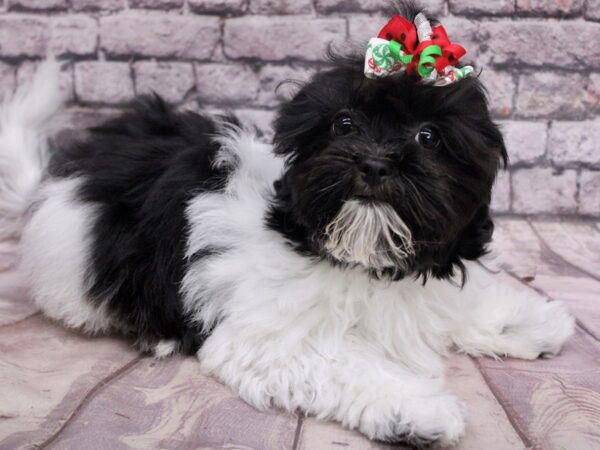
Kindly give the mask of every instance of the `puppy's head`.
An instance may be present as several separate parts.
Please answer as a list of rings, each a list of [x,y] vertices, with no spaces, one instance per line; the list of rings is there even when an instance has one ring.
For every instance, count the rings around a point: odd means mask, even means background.
[[[445,277],[453,275],[455,267],[462,269],[462,259],[475,259],[483,255],[493,229],[488,210],[492,187],[498,167],[507,157],[501,133],[490,119],[484,89],[475,77],[444,87],[426,85],[405,74],[370,80],[363,75],[363,58],[337,58],[333,60],[334,68],[320,73],[300,89],[293,99],[282,106],[275,124],[275,151],[287,157],[286,173],[276,184],[278,199],[271,216],[271,224],[282,232],[303,251],[325,257],[336,264],[359,265],[377,276],[403,277],[407,275]]]

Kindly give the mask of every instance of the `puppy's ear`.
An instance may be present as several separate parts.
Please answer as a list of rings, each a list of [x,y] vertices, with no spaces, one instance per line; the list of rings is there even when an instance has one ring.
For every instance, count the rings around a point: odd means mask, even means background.
[[[332,117],[335,113],[349,104],[351,95],[364,80],[363,67],[363,55],[358,56],[352,55],[344,56],[336,54],[331,47],[328,55],[333,68],[315,74],[297,93],[290,101],[283,103],[279,109],[274,125],[274,150],[277,154],[297,156],[301,154],[309,154],[313,150],[317,150],[327,145]]]
[[[314,96],[311,90],[314,90],[314,82],[303,87],[292,99],[281,106],[278,112],[274,125],[274,136],[273,140],[275,153],[287,156],[296,156],[298,152],[306,150],[319,144],[318,140],[327,129],[319,110],[319,104],[314,100]]]
[[[447,250],[445,262],[431,272],[436,278],[443,279],[449,278],[455,275],[458,268],[462,275],[462,283],[465,283],[467,275],[465,266],[463,260],[476,260],[488,253],[488,245],[492,238],[494,226],[489,213],[489,206],[483,205],[477,212],[471,221],[451,246]]]
[[[454,251],[455,259],[475,260],[485,255],[488,251],[487,246],[492,238],[494,227],[489,211],[489,207],[485,204],[477,212],[469,224],[463,231],[459,237],[455,246]]]

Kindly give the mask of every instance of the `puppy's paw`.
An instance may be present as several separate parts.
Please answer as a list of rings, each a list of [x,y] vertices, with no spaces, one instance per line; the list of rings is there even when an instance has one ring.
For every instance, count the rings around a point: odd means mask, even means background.
[[[466,408],[464,402],[451,395],[435,395],[426,397],[403,398],[400,402],[400,406],[395,408],[391,417],[386,417],[385,421],[380,423],[374,422],[365,410],[363,425],[369,425],[370,430],[363,430],[369,437],[379,440],[394,443],[407,443],[419,448],[429,446],[447,448],[455,446],[463,435],[465,430]]]
[[[574,334],[575,326],[575,321],[562,302],[555,301],[550,302],[540,302],[528,311],[527,315],[515,323],[505,325],[502,331],[501,339],[504,343],[506,355],[513,357],[532,360],[540,357],[545,358],[550,358],[558,354],[566,341]]]
[[[433,445],[446,448],[455,446],[463,435],[465,430],[466,406],[461,400],[451,395],[441,395],[433,397],[411,400],[410,413],[412,417],[407,417],[408,421],[403,420],[400,416],[397,428],[397,435],[404,441],[416,446]]]

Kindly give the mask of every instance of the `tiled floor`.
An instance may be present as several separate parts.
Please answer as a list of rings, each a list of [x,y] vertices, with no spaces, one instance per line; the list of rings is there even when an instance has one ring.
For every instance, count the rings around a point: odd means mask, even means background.
[[[138,356],[125,342],[116,338],[88,338],[53,325],[25,302],[21,282],[12,270],[14,244],[4,242],[0,247],[0,448],[120,449],[125,448],[154,449],[304,449],[382,449],[391,447],[371,442],[336,425],[276,411],[258,412],[238,399],[231,391],[213,379],[201,376],[194,358],[177,358],[160,361]],[[561,221],[527,221],[520,219],[498,219],[494,249],[495,260],[506,272],[501,274],[511,283],[566,302],[578,319],[577,334],[557,358],[532,362],[513,360],[474,359],[458,355],[450,358],[448,374],[449,388],[466,400],[470,411],[468,431],[459,448],[478,450],[527,448],[583,450],[600,448],[600,229],[598,223]]]

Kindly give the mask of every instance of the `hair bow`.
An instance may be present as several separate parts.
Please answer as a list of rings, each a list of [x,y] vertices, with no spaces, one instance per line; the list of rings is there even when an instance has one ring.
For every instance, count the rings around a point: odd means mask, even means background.
[[[439,25],[432,29],[429,21],[423,13],[418,13],[413,23],[399,15],[394,16],[381,30],[377,37],[370,39],[365,57],[365,75],[370,78],[382,77],[405,71],[410,74],[419,76],[427,83],[431,83],[437,86],[444,86],[468,77],[475,70],[470,65],[460,68],[456,67],[461,57],[466,54],[466,50],[461,46],[450,41],[443,26]]]

